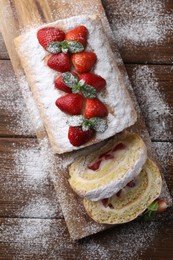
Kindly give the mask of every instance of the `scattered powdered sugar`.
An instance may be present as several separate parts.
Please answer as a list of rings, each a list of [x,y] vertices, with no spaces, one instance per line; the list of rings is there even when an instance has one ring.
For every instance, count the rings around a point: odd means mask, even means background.
[[[159,84],[156,78],[154,69],[150,66],[145,65],[143,66],[138,66],[134,69],[133,74],[133,79],[132,77],[134,89],[140,106],[147,125],[150,132],[151,138],[156,139],[164,140],[165,138],[167,141],[168,133],[171,140],[172,134],[170,130],[172,126],[173,121],[172,120],[173,112],[171,107],[166,102],[164,94],[160,92],[159,88]]]
[[[152,253],[155,249],[155,244],[154,240],[156,236],[158,237],[160,232],[165,232],[163,229],[163,223],[167,220],[167,232],[172,223],[171,214],[163,215],[159,216],[159,221],[145,222],[142,220],[134,221],[125,225],[117,226],[94,237],[86,238],[82,240],[74,242],[69,239],[68,233],[63,220],[32,219],[16,219],[15,221],[11,219],[6,219],[4,223],[0,227],[0,241],[11,244],[6,250],[8,255],[8,251],[15,250],[18,259],[24,259],[24,257],[28,255],[34,257],[34,256],[47,257],[43,259],[56,259],[61,260],[65,259],[67,254],[69,253],[70,259],[78,260],[82,259],[89,260],[111,260],[114,255],[119,260],[129,260],[140,259],[140,255],[144,255],[147,248],[152,247]],[[167,240],[169,240],[171,236],[168,231],[167,238],[163,243],[165,244]]]
[[[173,148],[173,143],[171,142],[154,142],[153,144],[157,153],[160,164],[163,169],[164,175],[166,179],[169,188],[169,183],[171,182],[172,176],[170,170],[172,167]],[[173,190],[172,191],[173,193]]]
[[[3,62],[1,66],[0,83],[1,86],[0,91],[1,100],[0,105],[0,109],[2,114],[4,113],[8,119],[9,120],[8,125],[8,131],[19,135],[34,135],[35,133],[28,111],[26,107],[18,85],[16,79],[12,70],[12,67],[9,61],[5,61],[7,62]]]
[[[37,197],[33,199],[33,198],[28,201],[28,204],[27,204],[21,208],[21,209],[18,213],[20,217],[24,217],[35,218],[35,217],[40,218],[55,218],[56,216],[56,207],[55,202],[45,197],[40,196],[37,196]]]
[[[136,45],[140,45],[149,46],[153,44],[159,44],[163,42],[166,38],[168,34],[173,31],[172,27],[173,21],[173,13],[167,10],[166,10],[164,1],[156,0],[142,1],[144,0],[132,1],[116,1],[116,8],[113,6],[115,1],[109,1],[109,5],[107,4],[107,0],[104,0],[103,3],[108,12],[110,19],[111,17],[112,22],[111,26],[115,35],[116,40],[119,46],[120,47],[126,45],[130,42]]]
[[[13,144],[13,152],[10,157],[11,167],[11,171],[3,169],[8,174],[4,174],[1,179],[2,183],[0,192],[3,200],[7,201],[6,200],[8,197],[7,203],[6,212],[10,215],[21,217],[45,218],[62,217],[62,215],[56,192],[54,190],[53,184],[50,178],[50,173],[53,171],[55,160],[50,147],[49,148],[47,140],[41,141],[40,145],[33,139],[29,139],[27,144],[27,140],[23,143],[22,139],[19,148],[18,142]],[[4,166],[7,159],[4,155],[4,159],[2,156],[2,165]],[[15,205],[13,210],[13,204]]]
[[[52,173],[54,166],[54,158],[51,150],[48,146],[47,140],[43,139],[40,143],[40,148],[39,146],[34,144],[33,146],[24,148],[25,149],[17,149],[14,155],[15,164],[15,168],[14,171],[20,175],[24,175],[24,182],[26,183],[27,187],[31,186],[33,188],[37,188],[39,183],[39,185],[46,185],[49,179],[48,178],[51,171]]]

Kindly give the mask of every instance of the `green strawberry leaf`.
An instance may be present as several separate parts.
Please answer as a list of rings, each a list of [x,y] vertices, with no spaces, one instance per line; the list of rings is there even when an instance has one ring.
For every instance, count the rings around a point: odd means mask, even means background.
[[[79,42],[77,41],[67,41],[68,43],[68,49],[70,53],[75,53],[82,52],[84,49],[83,45]]]
[[[152,220],[153,219],[155,215],[158,210],[159,206],[158,201],[155,201],[151,203],[147,208],[143,214],[144,219],[148,221],[148,220]]]
[[[88,119],[81,115],[77,116],[73,116],[68,119],[67,124],[70,126],[82,126],[82,130],[85,131],[89,130],[89,128],[91,128],[98,132],[104,132],[107,128],[108,126],[106,120],[102,119],[103,118],[96,117]]]
[[[85,119],[84,116],[80,115],[76,116],[73,116],[68,119],[67,124],[70,126],[81,126],[83,123]]]
[[[89,85],[85,84],[81,86],[81,90],[84,96],[84,97],[89,98],[95,98],[97,95],[97,93],[94,87],[93,87]]]
[[[62,73],[62,79],[64,83],[64,84],[70,88],[72,88],[76,86],[78,82],[78,78],[76,76],[69,72],[64,72],[66,73]]]
[[[101,133],[105,132],[108,127],[106,120],[103,119],[98,117],[94,117],[89,119],[91,125],[91,129],[92,127],[95,131],[99,132],[103,132]]]
[[[46,49],[47,51],[53,54],[56,54],[61,52],[61,42],[55,41],[57,42],[54,42],[50,43]]]

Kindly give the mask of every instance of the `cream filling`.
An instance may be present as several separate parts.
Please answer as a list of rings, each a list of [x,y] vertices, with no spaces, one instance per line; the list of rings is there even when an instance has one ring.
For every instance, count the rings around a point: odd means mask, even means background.
[[[108,198],[112,196],[119,191],[124,187],[131,181],[136,177],[138,176],[141,171],[143,166],[145,163],[147,159],[147,153],[146,149],[145,149],[141,151],[139,158],[135,163],[133,167],[134,168],[129,169],[127,173],[120,179],[116,179],[111,182],[110,183],[96,189],[86,192],[85,197],[90,200],[93,201],[97,201],[101,200],[105,198]]]
[[[143,199],[141,198],[147,197],[148,194],[151,189],[152,185],[152,182],[153,176],[149,170],[147,169],[145,169],[145,170],[147,174],[148,181],[148,185],[146,189],[143,193],[142,196],[137,198],[133,204],[133,207],[136,203],[137,204]],[[109,207],[104,207],[104,206],[101,201],[97,202],[99,203],[99,207],[100,207],[105,211],[109,211],[114,212],[120,214],[120,215],[124,213],[124,211],[129,210],[127,209],[132,207],[132,204],[125,206],[121,209],[118,210],[114,209],[116,208],[112,209]],[[127,194],[128,197],[128,192],[129,188],[127,187],[124,188],[124,189]],[[118,198],[117,199],[118,201]]]

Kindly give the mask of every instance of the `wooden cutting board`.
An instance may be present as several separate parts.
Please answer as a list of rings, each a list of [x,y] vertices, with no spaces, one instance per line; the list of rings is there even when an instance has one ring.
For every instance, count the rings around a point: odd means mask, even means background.
[[[138,121],[134,126],[129,129],[140,134],[146,142],[148,149],[150,158],[157,161],[151,142],[138,105],[119,53],[116,47],[115,40],[112,33],[101,2],[100,0],[80,0],[76,1],[70,0],[7,0],[1,0],[0,7],[0,28],[15,72],[19,80],[19,84],[21,84],[21,90],[23,93],[27,105],[28,96],[32,97],[29,87],[26,80],[24,72],[21,66],[20,61],[15,50],[13,41],[15,37],[21,34],[24,29],[40,24],[47,23],[60,19],[81,14],[89,14],[87,15],[95,14],[99,15],[101,18],[115,56],[116,61],[128,88],[137,110],[138,114]],[[78,239],[96,233],[109,227],[110,226],[97,224],[88,217],[84,211],[81,203],[79,199],[72,191],[68,184],[67,178],[65,177],[67,173],[67,169],[63,169],[61,165],[65,160],[67,161],[71,159],[71,154],[67,154],[69,155],[55,156],[54,157],[56,163],[54,171],[52,173],[55,187],[69,231],[70,235],[72,239]],[[35,125],[37,136],[40,141],[46,138],[47,140],[47,135],[42,122],[39,126],[34,122]],[[166,199],[167,202],[170,206],[172,202],[165,181],[163,187],[161,196]],[[81,151],[75,152],[77,157],[82,153],[89,152],[96,147],[94,146]],[[37,117],[40,117],[39,112],[35,106],[35,110]],[[30,106],[28,109],[32,118],[35,117],[30,109]],[[33,101],[33,107],[35,104],[33,99]]]

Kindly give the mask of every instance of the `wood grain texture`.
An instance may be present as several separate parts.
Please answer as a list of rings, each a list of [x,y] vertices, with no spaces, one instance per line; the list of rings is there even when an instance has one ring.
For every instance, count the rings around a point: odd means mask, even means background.
[[[173,141],[173,66],[153,65],[126,65],[127,72],[128,74],[139,105],[151,138],[152,140],[169,141]]]
[[[150,1],[140,1],[136,2],[135,0],[130,1],[116,0],[102,0],[103,5],[105,9],[106,13],[109,18],[110,25],[114,33],[115,39],[118,44],[121,55],[125,63],[164,64],[172,64],[173,48],[172,49],[173,41],[172,27],[173,19],[172,13],[173,11],[173,1],[169,0]]]
[[[62,214],[50,175],[49,163],[44,161],[45,157],[39,147],[36,139],[4,138],[0,140],[0,168],[2,169],[0,175],[1,182],[0,183],[0,217],[6,217],[45,218],[62,218]]]
[[[4,259],[46,259],[79,260],[83,259],[88,260],[92,260],[105,259],[109,260],[113,259],[144,260],[157,260],[161,259],[172,260],[173,250],[171,240],[173,233],[172,225],[173,223],[171,216],[172,212],[170,211],[160,217],[159,222],[150,223],[139,221],[135,221],[126,225],[117,226],[110,230],[98,234],[91,238],[86,238],[80,241],[73,242],[69,237],[64,220],[38,219],[16,219],[12,218],[8,219],[0,218],[1,241],[0,254]]]
[[[0,78],[0,86],[1,84],[0,93],[0,101],[1,99],[0,106],[0,136],[26,136],[24,137],[31,136],[35,136],[35,131],[23,98],[16,78],[10,61],[6,60],[0,60],[0,71],[1,69]]]

